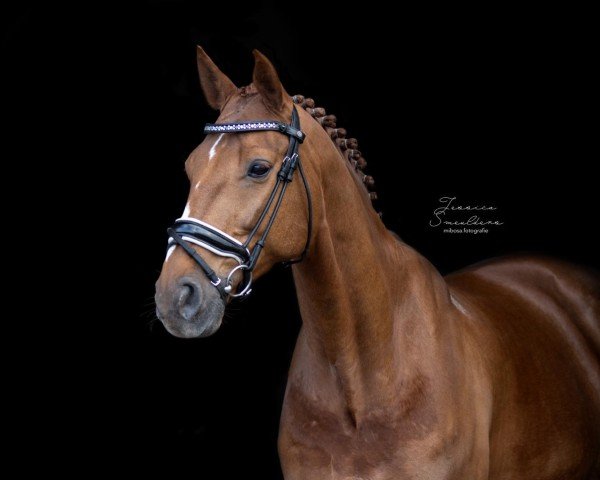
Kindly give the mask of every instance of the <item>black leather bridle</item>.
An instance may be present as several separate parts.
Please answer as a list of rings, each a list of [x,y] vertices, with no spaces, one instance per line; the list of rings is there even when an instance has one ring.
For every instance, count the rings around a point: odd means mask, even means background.
[[[240,297],[247,295],[251,292],[252,274],[269,233],[279,210],[288,185],[292,180],[297,168],[303,181],[308,203],[308,222],[307,237],[304,249],[300,256],[285,263],[292,264],[302,261],[309,249],[312,230],[312,201],[309,186],[301,164],[298,152],[300,144],[305,140],[305,134],[300,129],[300,121],[295,105],[292,111],[291,123],[287,124],[277,121],[252,121],[235,123],[205,124],[204,134],[223,133],[239,133],[275,131],[289,136],[289,146],[277,176],[276,182],[256,224],[251,231],[244,244],[214,226],[193,218],[180,218],[167,231],[169,236],[168,249],[173,248],[179,245],[200,267],[224,300],[227,296]],[[239,263],[229,273],[224,282],[190,244],[200,246],[218,255],[235,259]],[[274,202],[275,204],[264,231],[251,250],[249,248],[250,243],[264,221]],[[233,274],[239,270],[243,271],[243,278],[236,294],[232,292]]]

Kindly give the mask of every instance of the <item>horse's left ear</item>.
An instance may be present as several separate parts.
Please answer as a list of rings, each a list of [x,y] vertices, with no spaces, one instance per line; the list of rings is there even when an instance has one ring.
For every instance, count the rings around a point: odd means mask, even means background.
[[[261,95],[266,106],[275,112],[280,112],[282,111],[286,101],[289,97],[284,88],[272,63],[261,53],[257,50],[253,50],[253,54],[255,59],[255,64],[253,74],[253,83],[255,87]]]

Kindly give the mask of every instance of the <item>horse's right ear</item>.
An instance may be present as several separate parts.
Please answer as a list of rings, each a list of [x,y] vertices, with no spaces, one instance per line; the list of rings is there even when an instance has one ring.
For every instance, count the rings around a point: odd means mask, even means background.
[[[201,86],[208,104],[215,110],[220,110],[231,95],[238,90],[234,84],[214,63],[201,47],[197,45],[197,62]]]

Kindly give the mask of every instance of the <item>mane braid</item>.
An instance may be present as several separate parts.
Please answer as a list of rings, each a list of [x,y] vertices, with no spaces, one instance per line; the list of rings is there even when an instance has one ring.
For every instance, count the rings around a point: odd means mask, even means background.
[[[337,128],[337,119],[335,115],[327,115],[325,108],[315,107],[315,101],[311,98],[307,98],[302,95],[294,95],[293,102],[303,108],[324,128],[342,156],[352,165],[354,173],[361,182],[367,191],[373,205],[378,198],[377,194],[374,190],[375,182],[373,177],[364,173],[367,163],[362,154],[358,149],[358,142],[356,138],[347,138],[347,131],[343,128]],[[378,212],[381,218],[382,213]]]

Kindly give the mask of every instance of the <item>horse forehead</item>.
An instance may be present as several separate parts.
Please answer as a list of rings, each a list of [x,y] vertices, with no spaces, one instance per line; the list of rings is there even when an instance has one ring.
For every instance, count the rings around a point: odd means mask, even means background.
[[[192,153],[193,158],[206,158],[212,154],[213,156],[217,148],[222,149],[228,145],[231,146],[237,143],[234,136],[223,133],[208,134],[204,139]]]
[[[190,178],[212,172],[217,168],[222,169],[235,162],[235,158],[239,157],[239,153],[242,149],[239,141],[233,136],[222,133],[208,135],[191,153],[186,162],[186,169]],[[222,161],[221,158],[228,158],[227,162]]]
[[[242,121],[261,119],[274,116],[266,108],[259,95],[253,94],[254,95],[243,96],[239,95],[231,98],[219,116],[218,123]]]
[[[210,165],[210,170],[225,165],[232,166],[253,158],[264,158],[275,161],[287,147],[288,141],[286,137],[277,132],[264,131],[266,132],[232,133],[225,133],[210,135],[204,140],[192,154],[192,166],[201,165],[203,170]]]

